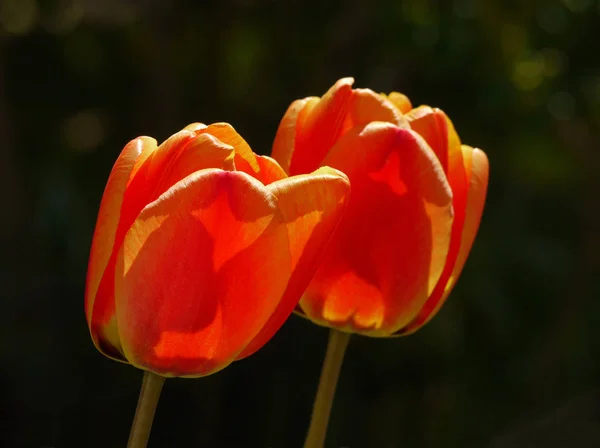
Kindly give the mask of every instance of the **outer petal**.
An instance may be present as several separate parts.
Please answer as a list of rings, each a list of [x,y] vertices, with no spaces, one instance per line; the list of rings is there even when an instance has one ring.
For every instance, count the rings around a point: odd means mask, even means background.
[[[400,111],[403,114],[407,114],[412,108],[411,102],[407,96],[401,93],[397,92],[391,92],[387,97]]]
[[[180,131],[169,138],[149,156],[144,160],[142,165],[136,170],[135,175],[128,184],[123,203],[123,216],[119,226],[117,240],[122,242],[124,236],[142,209],[148,204],[155,200],[172,186],[189,175],[199,170],[210,168],[218,168],[228,170],[234,169],[233,159],[234,155],[233,148],[212,135],[204,134],[198,135],[191,131]]]
[[[279,179],[287,177],[282,168],[271,158],[254,154],[247,142],[240,136],[230,124],[226,123],[215,123],[197,132],[206,133],[214,136],[219,140],[230,146],[235,151],[235,169],[246,173],[259,180],[265,185]]]
[[[349,205],[334,237],[327,250],[321,265],[300,303],[303,310],[313,321],[344,330],[379,336],[389,335],[412,320],[431,293],[442,272],[448,251],[452,221],[452,195],[445,175],[437,158],[423,139],[414,132],[385,123],[372,123],[364,127],[353,129],[336,144],[323,163],[345,172],[350,179],[353,189]]]
[[[327,244],[342,216],[350,191],[349,181],[343,173],[325,166],[312,174],[296,176],[273,183],[267,187],[278,199],[279,207],[287,226],[290,247],[292,274],[281,302],[261,331],[237,358],[242,358],[252,354],[266,343],[284,323],[296,306],[301,296],[316,272]]]
[[[438,157],[446,173],[449,173],[449,165],[455,164],[462,165],[462,156],[460,148],[460,140],[450,120],[442,110],[424,105],[410,111],[406,116],[409,121],[411,128],[421,135],[428,143]]]
[[[459,241],[459,248],[455,263],[447,281],[441,285],[441,291],[438,297],[432,297],[417,317],[401,334],[409,334],[414,332],[429,321],[437,313],[452,290],[461,273],[476,236],[483,210],[487,190],[489,171],[488,159],[483,151],[463,145],[462,150],[465,162],[469,185],[468,190],[468,198],[465,205],[464,222]]]
[[[290,164],[289,174],[303,174],[312,172],[318,168],[329,150],[343,133],[352,93],[353,78],[343,78],[336,82],[318,102],[314,102],[310,110],[305,107],[302,112],[305,116],[301,123],[297,123],[295,144]],[[276,159],[277,155],[273,154]]]
[[[160,147],[156,148],[154,142],[138,157],[130,175],[122,200],[119,222],[114,234],[114,249],[121,247],[125,235],[142,209],[170,187],[189,174],[201,169],[210,167],[233,168],[233,152],[231,148],[210,135],[197,135],[190,131],[181,131],[168,139]],[[118,359],[120,350],[118,332],[114,322],[115,308],[114,282],[117,251],[113,250],[99,283],[93,307],[92,332],[102,332],[102,338],[108,340],[116,350],[105,349],[102,351]]]
[[[277,198],[257,181],[244,173],[215,170],[202,170],[184,179],[143,210],[127,234],[119,254],[116,285],[117,318],[125,356],[134,365],[167,376],[200,376],[210,374],[227,366],[258,333],[277,307],[290,277],[290,255],[288,249],[287,230],[277,206]]]
[[[247,173],[255,177],[254,174],[259,172],[260,168],[256,160],[256,157],[248,144],[235,130],[229,123],[216,123],[211,125],[200,131],[215,136],[216,138],[232,147],[235,151],[235,161],[236,169]]]
[[[186,126],[183,130],[187,130],[189,131],[196,132],[201,131],[207,128],[207,125],[204,124],[199,122],[195,122]]]
[[[349,108],[349,112],[346,119],[347,122],[346,131],[358,125],[365,125],[373,121],[379,121],[391,123],[403,128],[410,128],[408,122],[398,108],[385,96],[377,94],[369,89],[354,89]]]
[[[266,156],[261,156],[257,155],[256,158],[258,164],[260,168],[260,170],[256,178],[261,181],[264,185],[268,185],[276,181],[287,178],[287,175],[280,165],[273,158]]]
[[[471,163],[470,169],[467,168],[469,179],[469,191],[460,251],[456,265],[447,287],[448,294],[461,273],[476,236],[478,230],[482,215],[486,197],[489,178],[489,162],[485,153],[480,149],[463,145],[462,148],[466,161],[470,153]]]
[[[295,148],[295,144],[297,136],[297,130],[304,127],[300,119],[303,110],[310,110],[320,99],[316,97],[310,97],[295,101],[290,105],[281,121],[277,131],[272,150],[272,157],[278,161],[285,172],[289,173],[292,156]],[[302,115],[305,119],[306,114]]]
[[[465,215],[469,186],[466,169],[463,159],[460,141],[449,118],[440,109],[432,109],[425,105],[411,111],[408,117],[411,122],[411,126],[416,130],[428,141],[443,164],[447,173],[449,182],[453,192],[453,205],[455,213],[449,251],[444,270],[434,290],[414,321],[409,324],[407,328],[400,330],[398,334],[414,331],[421,326],[427,316],[433,316],[433,311],[439,309],[447,296],[446,287],[455,269],[460,249],[465,221]]]
[[[360,89],[352,90],[353,78],[342,78],[317,102],[313,102],[292,104],[281,124],[280,133],[276,139],[273,155],[284,167],[292,175],[310,172],[318,168],[329,150],[333,147],[336,141],[352,128],[375,121],[385,121],[407,129],[409,124],[397,107],[384,96],[375,93],[369,89]],[[296,123],[295,129],[291,125],[292,121]],[[307,117],[300,122],[303,116]]]
[[[115,237],[120,216],[121,207],[126,186],[135,163],[143,151],[152,151],[156,146],[156,141],[148,137],[141,137],[131,141],[125,146],[114,165],[109,177],[101,202],[98,217],[91,248],[86,283],[85,306],[86,317],[94,343],[99,350],[107,354],[114,352],[114,347],[119,347],[118,336],[108,322],[98,322],[98,316],[94,319],[94,307],[96,299],[96,294],[102,277],[113,251]],[[101,342],[100,339],[106,339],[106,342]]]

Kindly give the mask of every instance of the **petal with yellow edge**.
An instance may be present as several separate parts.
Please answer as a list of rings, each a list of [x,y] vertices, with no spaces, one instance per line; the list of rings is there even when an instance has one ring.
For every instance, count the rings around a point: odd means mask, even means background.
[[[354,89],[348,110],[349,112],[347,116],[345,129],[346,131],[358,125],[364,125],[374,121],[381,121],[391,123],[403,128],[410,128],[407,120],[399,110],[387,97],[377,94],[369,89]]]
[[[91,327],[93,331],[101,331],[105,340],[118,347],[118,331],[115,325],[114,282],[117,250],[121,245],[126,233],[143,207],[152,201],[178,181],[197,170],[215,167],[233,169],[233,149],[210,135],[196,135],[189,131],[181,131],[171,137],[157,148],[151,145],[142,153],[136,162],[143,158],[141,165],[135,167],[130,176],[122,201],[120,217],[114,239],[114,248],[99,283],[93,308],[93,321]],[[112,357],[117,357],[117,353],[111,353]]]
[[[489,173],[489,162],[484,152],[479,149],[474,149],[466,145],[462,145],[462,149],[468,181],[468,195],[465,202],[464,221],[458,240],[458,247],[456,260],[451,273],[445,283],[439,285],[440,289],[428,302],[419,315],[406,329],[402,330],[400,334],[409,334],[413,333],[432,319],[439,310],[452,290],[461,273],[475,239],[483,211],[487,189]]]
[[[311,105],[315,105],[319,101],[319,97],[310,97],[294,101],[288,108],[281,121],[277,131],[272,150],[272,157],[278,161],[285,172],[289,173],[292,156],[294,152],[297,135],[297,130],[303,128],[304,122],[308,112],[312,109]]]
[[[259,180],[266,185],[277,180],[287,177],[284,171],[274,160],[269,157],[254,154],[247,142],[240,136],[230,124],[226,123],[216,123],[198,130],[199,133],[205,133],[213,136],[224,143],[230,146],[234,151],[235,170],[244,172]]]
[[[453,215],[451,191],[439,161],[427,143],[415,132],[386,123],[376,122],[351,130],[335,144],[323,163],[347,174],[352,186],[351,199],[335,235],[325,253],[321,266],[300,302],[302,309],[311,320],[346,331],[356,331],[373,336],[387,336],[412,320],[428,297],[442,273],[448,252]]]
[[[193,172],[207,168],[218,168],[232,171],[234,154],[232,147],[212,135],[198,134],[191,131],[185,130],[173,135],[157,148],[143,163],[138,169],[128,185],[124,200],[124,210],[127,214],[123,224],[126,231],[142,209],[146,205],[155,200],[173,185]]]
[[[447,296],[446,287],[454,271],[461,245],[462,236],[465,220],[465,213],[468,191],[468,181],[459,138],[451,122],[444,112],[439,109],[426,106],[420,106],[410,112],[407,116],[413,129],[423,136],[432,148],[444,166],[453,194],[454,217],[451,240],[448,255],[444,269],[435,288],[419,313],[411,323],[405,328],[400,330],[398,334],[404,334],[410,331],[415,331],[423,320],[432,313],[432,311],[439,308]]]
[[[183,130],[184,130],[190,131],[198,133],[198,131],[202,131],[204,129],[208,126],[203,123],[197,122],[193,122],[195,123],[192,123],[183,128]]]
[[[466,145],[462,145],[463,154],[467,171],[469,186],[465,216],[465,221],[463,229],[459,254],[454,271],[447,287],[447,295],[454,285],[462,270],[475,239],[479,226],[483,212],[487,190],[489,175],[489,162],[485,153],[480,149],[471,147]]]
[[[339,138],[354,127],[377,121],[389,122],[403,128],[409,128],[408,122],[400,110],[387,96],[378,94],[369,89],[352,89],[354,78],[343,78],[336,82],[322,98],[308,98],[293,102],[281,122],[273,147],[272,156],[281,163],[285,171],[293,175],[310,172],[318,168],[329,150]]]
[[[343,78],[336,82],[321,99],[313,103],[309,103],[310,109],[306,107],[302,112],[303,118],[302,123],[298,123],[296,130],[296,138],[294,142],[294,150],[290,163],[289,174],[293,175],[313,172],[322,165],[322,161],[331,147],[335,144],[336,140],[342,135],[349,106],[353,92],[352,91],[353,78]]]
[[[401,93],[397,92],[391,92],[387,97],[400,111],[402,114],[406,114],[412,109],[412,105],[410,99],[405,95]]]
[[[111,324],[114,313],[104,313],[105,309],[115,309],[100,302],[107,299],[112,302],[112,298],[101,298],[97,302],[97,294],[101,279],[109,263],[115,242],[115,238],[120,217],[123,198],[130,175],[137,160],[143,152],[151,152],[156,146],[156,141],[148,137],[141,137],[133,140],[124,147],[113,167],[103,194],[91,248],[86,281],[85,311],[92,338],[97,348],[108,356],[118,357],[119,338]],[[99,332],[108,341],[106,345],[101,344]]]
[[[211,169],[195,173],[179,182],[142,211],[127,234],[119,255],[115,280],[117,316],[124,353],[132,365],[168,376],[201,376],[213,373],[227,366],[258,333],[277,307],[291,273],[291,263],[286,225],[277,205],[277,198],[259,182],[246,174]]]
[[[236,170],[245,172],[253,176],[261,170],[256,160],[256,157],[248,144],[229,123],[222,122],[209,125],[209,126],[199,131],[205,133],[212,135],[233,148],[235,152],[235,162]]]
[[[259,172],[255,177],[265,185],[268,185],[279,180],[287,178],[287,175],[280,165],[272,158],[268,156],[261,156],[257,155],[256,158],[259,168]]]
[[[261,331],[238,357],[242,358],[250,355],[263,346],[277,331],[295,308],[300,297],[308,285],[317,269],[326,246],[341,218],[350,192],[350,185],[346,176],[339,171],[324,167],[311,174],[295,176],[275,182],[266,188],[278,198],[278,205],[288,230],[292,274],[285,292],[279,305]]]
[[[460,141],[456,132],[450,121],[444,112],[439,109],[435,109],[428,106],[420,106],[412,110],[406,115],[412,129],[421,135],[427,142],[437,155],[446,173],[448,173],[449,167],[449,157],[459,157],[461,153],[460,146]]]

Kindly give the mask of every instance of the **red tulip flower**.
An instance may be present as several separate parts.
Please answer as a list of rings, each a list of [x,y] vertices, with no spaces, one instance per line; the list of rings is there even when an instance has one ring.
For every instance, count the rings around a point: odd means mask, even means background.
[[[322,98],[310,97],[293,102],[282,119],[274,144],[272,155],[289,175],[309,173],[323,166],[330,166],[347,174],[352,184],[352,192],[348,207],[315,276],[301,299],[298,312],[316,323],[346,332],[382,337],[414,332],[431,319],[445,301],[461,272],[477,232],[483,208],[488,180],[488,160],[481,150],[462,145],[450,120],[441,110],[425,106],[414,108],[406,97],[398,93],[381,95],[367,89],[352,89],[353,79],[346,78],[338,81]]]
[[[211,374],[256,351],[268,341],[291,313],[315,272],[325,247],[340,219],[349,193],[349,184],[345,175],[334,169],[317,167],[312,173],[289,177],[272,158],[255,155],[245,141],[227,124],[202,125],[194,124],[175,134],[159,146],[153,138],[139,137],[125,146],[112,169],[102,200],[92,244],[86,286],[85,313],[94,344],[105,355],[159,375],[195,377]]]
[[[330,166],[346,173],[353,186],[349,203],[335,234],[326,250],[318,270],[299,303],[297,312],[317,324],[331,328],[329,342],[304,448],[323,448],[327,426],[337,380],[351,332],[380,338],[412,333],[431,319],[446,299],[460,274],[474,240],[482,213],[488,181],[488,160],[481,150],[462,145],[449,119],[441,110],[423,106],[414,109],[406,96],[395,92],[389,95],[377,94],[368,89],[352,89],[353,78],[345,78],[338,81],[322,98],[310,97],[293,102],[283,117],[275,139],[272,155],[290,176],[311,172],[322,166]]]

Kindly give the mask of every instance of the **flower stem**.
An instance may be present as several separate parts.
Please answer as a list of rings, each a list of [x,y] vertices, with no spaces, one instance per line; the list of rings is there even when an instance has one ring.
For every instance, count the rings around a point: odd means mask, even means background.
[[[305,441],[304,448],[322,448],[324,444],[333,400],[340,371],[343,361],[345,352],[350,339],[350,333],[346,333],[331,329],[329,333],[329,337],[327,349],[316,397],[314,402],[311,420],[307,436]]]
[[[164,382],[165,378],[151,372],[145,371],[143,377],[142,385],[132,426],[127,447],[130,448],[146,448],[157,404]]]

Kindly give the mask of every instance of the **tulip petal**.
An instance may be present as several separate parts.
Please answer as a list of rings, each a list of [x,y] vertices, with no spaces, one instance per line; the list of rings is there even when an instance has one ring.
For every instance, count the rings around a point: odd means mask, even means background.
[[[408,122],[398,108],[384,95],[379,95],[369,89],[360,89],[352,90],[353,78],[342,78],[319,100],[311,98],[293,103],[282,120],[274,145],[273,157],[280,161],[287,172],[293,175],[310,172],[318,168],[329,150],[339,138],[354,127],[376,121],[388,122],[403,128],[409,128]]]
[[[377,94],[369,89],[354,89],[349,108],[347,119],[346,131],[356,126],[369,124],[369,122],[378,121],[391,123],[403,128],[410,128],[407,120],[399,110],[386,96]]]
[[[462,144],[462,150],[468,181],[468,196],[464,202],[463,224],[457,239],[459,244],[457,249],[456,260],[450,273],[445,280],[441,279],[434,292],[415,320],[408,325],[406,329],[400,331],[398,335],[405,335],[413,333],[432,319],[439,310],[452,290],[461,273],[475,239],[479,226],[484,206],[487,189],[489,173],[489,165],[487,157],[483,151]]]
[[[260,168],[259,172],[256,177],[257,179],[265,185],[268,185],[276,181],[281,180],[287,178],[287,175],[280,165],[272,158],[268,156],[260,156],[256,155],[256,160]]]
[[[225,122],[212,124],[200,131],[212,135],[223,142],[231,146],[235,152],[235,162],[236,170],[245,172],[256,178],[256,173],[260,172],[260,166],[259,166],[255,155],[248,144],[229,123],[223,123]]]
[[[446,288],[448,294],[456,282],[461,273],[476,236],[482,216],[487,190],[489,175],[489,162],[485,153],[481,150],[477,148],[472,148],[466,145],[462,145],[462,150],[467,162],[471,158],[470,170],[467,166],[467,171],[469,178],[469,187],[465,219],[462,235],[461,245],[454,271]]]
[[[296,138],[294,144],[294,151],[292,155],[288,172],[293,175],[313,172],[318,168],[329,150],[343,133],[352,93],[353,78],[343,78],[336,82],[320,100],[312,103],[310,111],[305,107],[302,112],[306,115],[300,127],[298,122],[296,128]],[[277,154],[272,155],[277,159]]]
[[[129,228],[139,213],[146,205],[154,200],[164,192],[169,186],[159,191],[157,184],[172,166],[180,150],[195,137],[195,132],[184,130],[172,135],[157,148],[137,163],[129,180],[123,201],[123,210],[117,234],[117,240],[122,242],[125,233]],[[180,179],[192,172],[184,174]]]
[[[201,376],[210,374],[227,366],[258,333],[276,308],[285,289],[291,272],[287,230],[277,204],[277,198],[259,182],[246,174],[210,169],[194,173],[173,186],[156,201],[144,208],[127,234],[119,255],[115,280],[117,317],[124,353],[132,365],[168,376]]]
[[[212,134],[196,134],[191,131],[180,131],[169,138],[152,153],[137,170],[134,177],[129,182],[124,199],[124,213],[119,226],[121,241],[127,231],[140,212],[146,205],[155,200],[172,186],[190,174],[202,169],[215,168],[230,170],[234,168],[234,154],[232,146]]]
[[[440,160],[446,172],[453,194],[454,217],[451,240],[448,255],[444,269],[435,288],[415,319],[405,328],[398,331],[398,335],[414,332],[432,317],[442,305],[447,296],[446,287],[455,269],[460,249],[465,219],[469,186],[460,140],[451,122],[443,111],[425,106],[421,106],[412,110],[407,116],[413,129],[425,138]]]
[[[450,164],[462,165],[461,143],[452,123],[443,111],[439,109],[426,106],[421,106],[410,111],[406,116],[410,124],[411,128],[421,135],[427,142],[437,155],[446,173],[448,173]]]
[[[122,200],[121,212],[114,237],[114,246],[111,246],[111,254],[98,286],[93,312],[94,320],[93,328],[104,329],[104,339],[111,339],[111,344],[117,346],[115,341],[118,332],[112,320],[115,314],[114,289],[115,266],[117,251],[112,249],[121,246],[126,233],[143,207],[154,200],[170,187],[191,173],[201,169],[215,167],[229,169],[233,169],[233,149],[210,135],[197,135],[190,131],[182,131],[167,139],[160,147],[151,146],[138,157],[128,181]]]
[[[296,306],[301,296],[317,270],[326,246],[341,218],[350,192],[350,183],[343,173],[328,167],[324,167],[311,174],[296,176],[275,182],[267,187],[278,199],[279,208],[286,224],[289,238],[292,272],[287,288],[279,305],[261,331],[238,357],[238,359],[251,355],[268,341],[284,323]]]
[[[202,123],[196,122],[188,125],[184,128],[182,129],[185,130],[195,132],[201,131],[207,128],[207,125],[206,125]]]
[[[411,102],[407,96],[401,93],[397,92],[391,92],[387,97],[400,111],[403,114],[407,114],[412,108]]]
[[[151,201],[151,197],[156,194],[156,188],[149,189],[147,185],[154,185],[148,182],[157,182],[169,164],[169,155],[173,156],[176,151],[172,151],[173,148],[186,143],[195,135],[189,131],[182,131],[173,135],[159,146],[154,145],[147,150],[143,151],[137,159],[130,174],[122,200],[121,210],[113,248],[119,248],[122,244],[125,233],[129,228],[143,207]],[[103,310],[94,310],[94,313],[102,315],[107,319],[114,314],[114,274],[116,255],[116,251],[112,248],[112,253],[100,282],[97,295],[102,297]]]
[[[193,172],[198,171],[202,169],[215,168],[231,171],[235,170],[234,160],[235,154],[232,146],[222,141],[215,136],[209,134],[201,133],[192,139],[176,153],[172,154],[167,166],[163,166],[163,170],[160,180],[156,186],[157,191],[164,192],[180,180]]]
[[[126,186],[136,161],[143,152],[152,152],[156,145],[156,141],[148,137],[140,137],[127,144],[120,154],[111,171],[101,202],[98,217],[91,248],[86,281],[85,308],[86,317],[94,343],[98,349],[109,356],[113,355],[119,346],[119,339],[113,328],[106,328],[110,323],[111,316],[104,313],[105,307],[101,299],[97,301],[97,293],[101,279],[106,268],[112,253],[120,215],[121,207]],[[107,339],[106,343],[101,343],[100,339]]]
[[[215,123],[198,131],[200,132],[210,134],[226,144],[232,147],[235,153],[235,169],[246,173],[259,180],[266,185],[277,180],[287,177],[284,170],[278,165],[276,161],[268,157],[256,155],[245,140],[240,136],[230,124],[226,123]]]
[[[272,157],[278,161],[285,172],[289,173],[290,166],[294,149],[298,129],[303,129],[303,120],[300,118],[306,118],[306,112],[313,108],[308,105],[314,106],[320,99],[316,97],[310,97],[294,101],[288,108],[283,117],[277,131],[272,150]]]
[[[355,331],[374,336],[386,336],[407,324],[413,319],[434,288],[442,272],[448,252],[452,222],[452,193],[438,159],[423,139],[415,132],[386,123],[376,122],[352,130],[340,139],[322,163],[347,173],[352,185],[352,194],[344,216],[325,254],[321,266],[300,302],[302,309],[311,320],[346,331]]]

